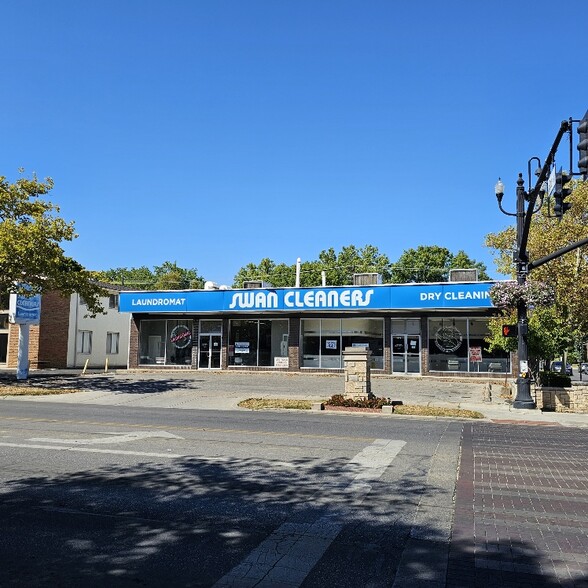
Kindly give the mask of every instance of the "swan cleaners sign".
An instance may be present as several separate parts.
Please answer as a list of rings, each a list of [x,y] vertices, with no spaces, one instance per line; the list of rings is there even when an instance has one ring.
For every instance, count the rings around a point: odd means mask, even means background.
[[[136,313],[224,313],[286,311],[294,312],[307,311],[346,311],[412,309],[487,309],[493,307],[489,292],[493,282],[471,282],[465,283],[411,284],[362,287],[288,288],[269,288],[257,289],[124,292],[120,293],[120,311]]]

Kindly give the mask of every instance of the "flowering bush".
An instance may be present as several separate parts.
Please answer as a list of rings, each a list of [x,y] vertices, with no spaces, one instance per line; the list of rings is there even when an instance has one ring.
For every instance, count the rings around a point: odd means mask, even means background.
[[[337,395],[333,395],[330,399],[326,401],[326,404],[332,406],[337,406],[361,408],[374,408],[381,409],[383,405],[391,404],[391,399],[379,397],[360,399],[353,399],[344,397],[344,395],[339,394]]]
[[[539,307],[547,307],[553,305],[555,301],[555,293],[552,287],[542,282],[528,280],[523,284],[519,284],[514,281],[508,281],[496,283],[490,290],[491,300],[496,307],[502,310],[515,310],[520,302],[525,302],[528,308]]]

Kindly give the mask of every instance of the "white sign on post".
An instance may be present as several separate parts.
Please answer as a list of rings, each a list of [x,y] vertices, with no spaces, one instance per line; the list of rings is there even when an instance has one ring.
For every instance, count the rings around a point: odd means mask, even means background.
[[[38,325],[40,321],[41,299],[41,294],[27,296],[11,293],[9,303],[9,322],[21,325]]]
[[[552,195],[555,189],[556,181],[556,175],[555,168],[553,168],[548,179],[547,184],[547,195],[550,196]]]
[[[40,321],[41,299],[41,294],[29,296],[11,293],[9,303],[9,322],[15,324],[19,324],[19,337],[17,361],[17,380],[27,380],[28,374],[29,329],[30,325],[38,325]]]

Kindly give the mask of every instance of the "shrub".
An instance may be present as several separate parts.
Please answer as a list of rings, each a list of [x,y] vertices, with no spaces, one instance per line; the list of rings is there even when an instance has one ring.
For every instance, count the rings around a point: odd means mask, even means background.
[[[550,387],[571,387],[571,379],[569,375],[548,371],[543,371],[539,373],[539,382],[541,386]]]
[[[523,285],[513,281],[496,282],[490,289],[491,300],[496,307],[503,310],[515,310],[520,302],[525,302],[530,308],[537,307],[548,307],[553,305],[555,296],[554,289],[549,285],[545,283],[531,280],[527,280]]]
[[[373,408],[380,409],[385,405],[391,404],[391,399],[387,398],[377,397],[353,400],[355,399],[345,398],[342,394],[332,395],[332,397],[326,401],[326,404],[332,406],[336,406],[360,408]]]

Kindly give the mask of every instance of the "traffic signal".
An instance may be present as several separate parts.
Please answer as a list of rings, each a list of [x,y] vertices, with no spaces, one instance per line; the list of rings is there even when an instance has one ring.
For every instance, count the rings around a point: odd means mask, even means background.
[[[571,207],[570,203],[565,202],[565,199],[572,193],[572,189],[569,187],[565,187],[571,180],[571,175],[565,171],[556,172],[556,178],[554,194],[554,215],[561,220],[563,216]]]
[[[510,324],[506,325],[502,325],[502,336],[505,337],[517,337],[518,335],[518,325],[516,324]]]
[[[579,134],[579,141],[577,148],[579,151],[579,159],[578,164],[579,170],[583,175],[584,180],[588,179],[588,110],[576,129]]]

